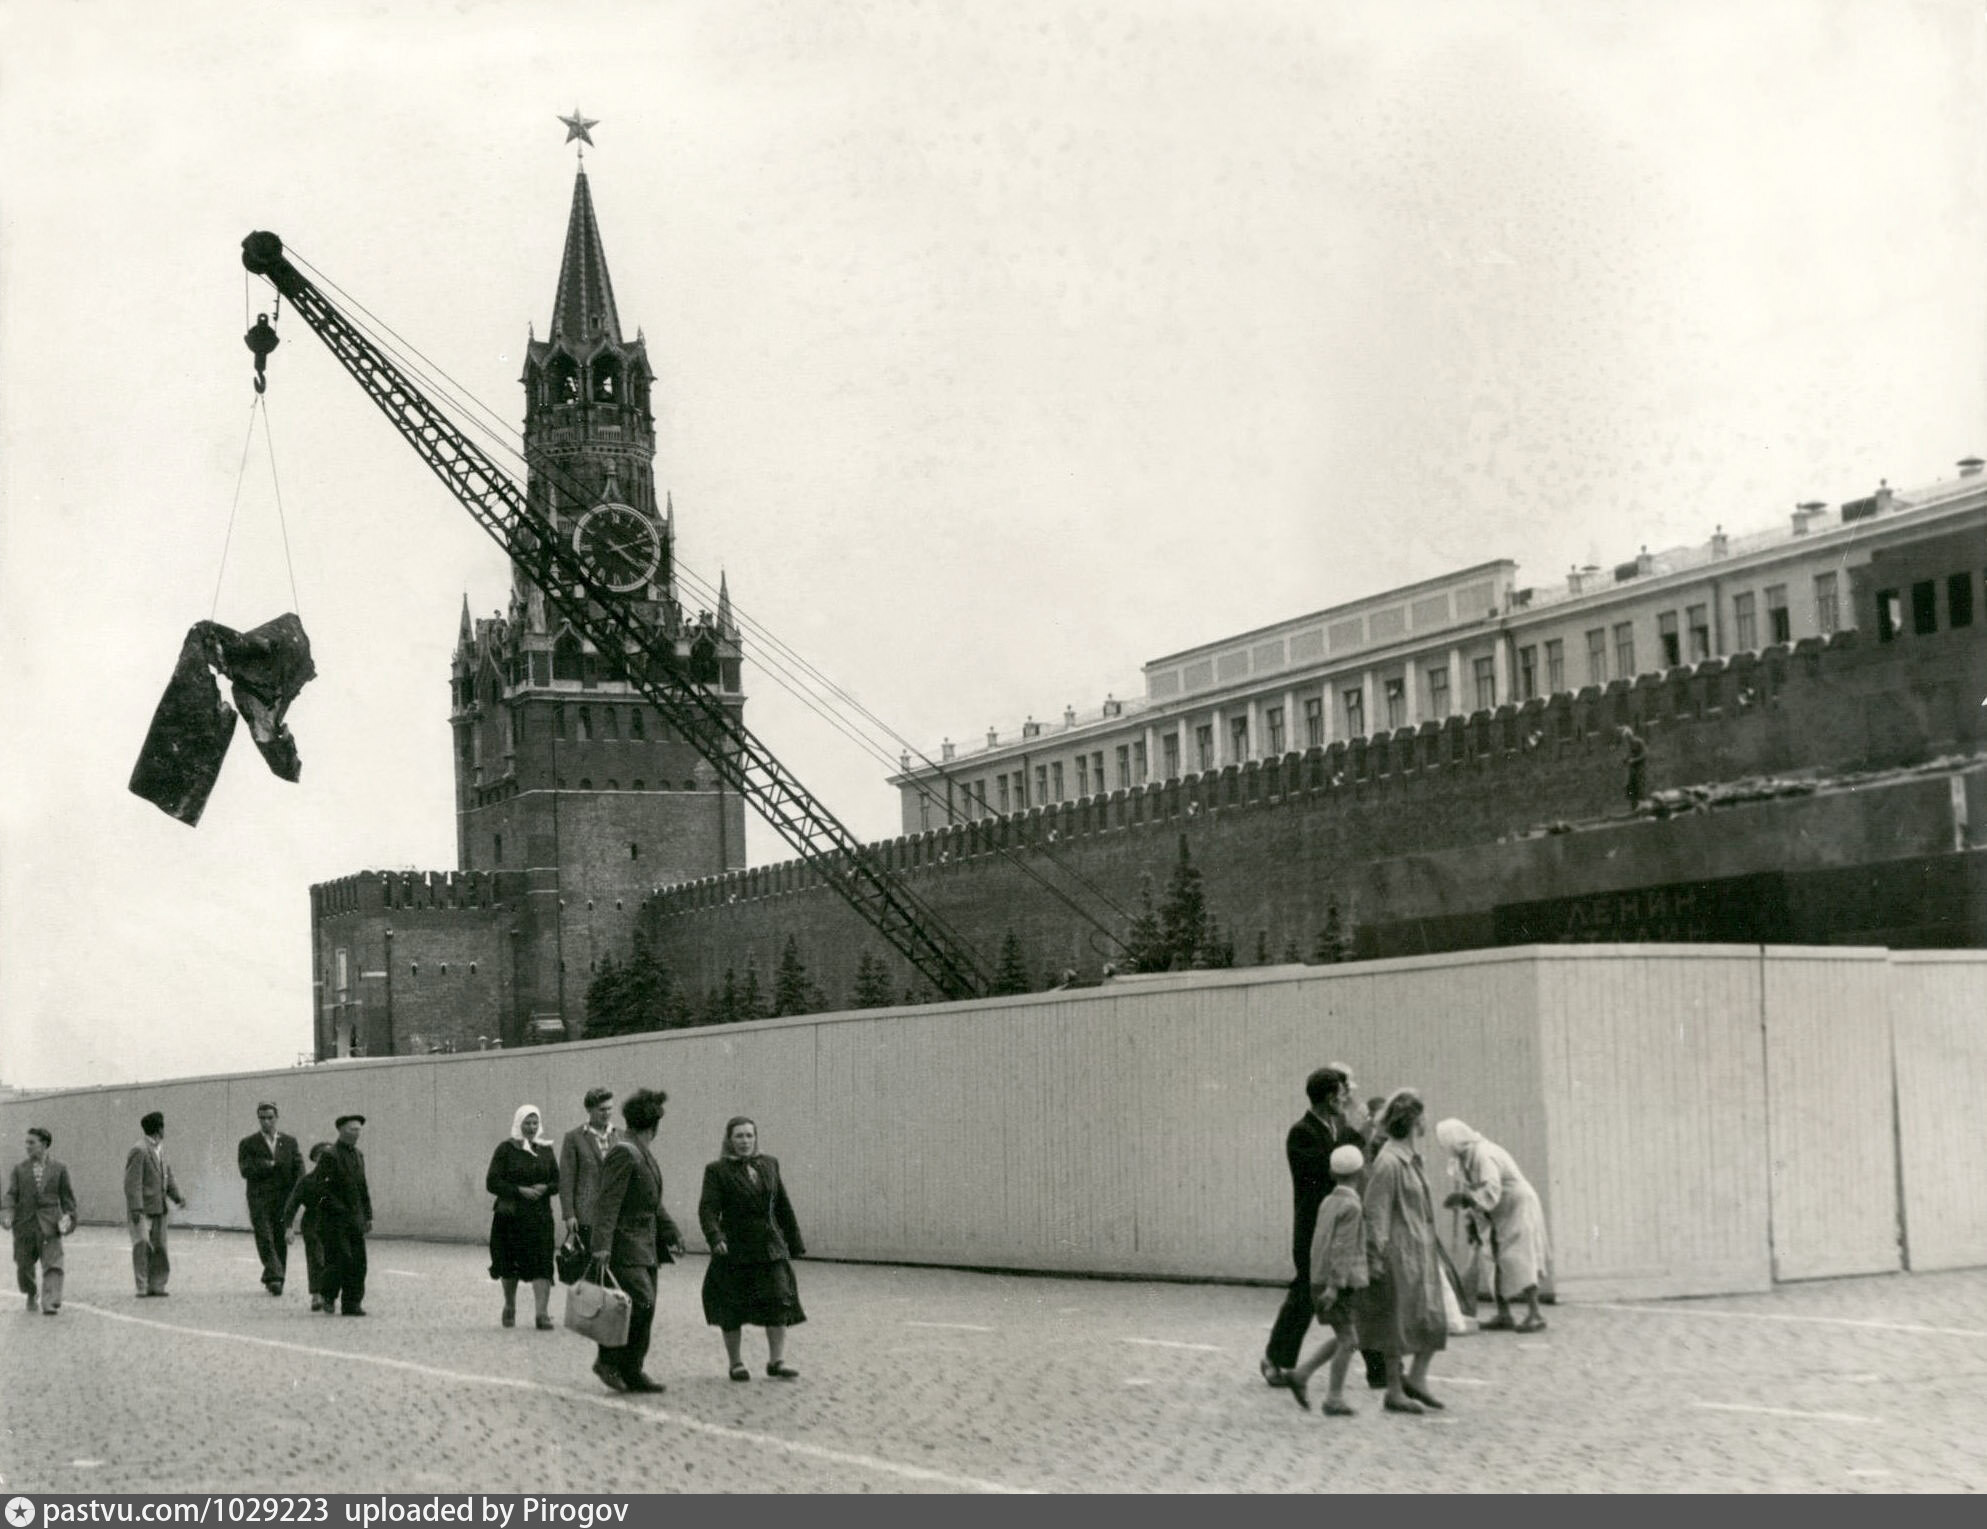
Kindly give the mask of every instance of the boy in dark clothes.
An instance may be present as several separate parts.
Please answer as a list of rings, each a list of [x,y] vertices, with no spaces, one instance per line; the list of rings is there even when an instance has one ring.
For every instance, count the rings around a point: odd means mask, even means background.
[[[299,1210],[303,1212],[301,1234],[306,1254],[307,1276],[312,1312],[321,1311],[323,1303],[324,1252],[316,1202],[321,1186],[316,1169],[331,1145],[327,1142],[317,1142],[308,1152],[310,1168],[293,1188],[284,1205],[281,1224],[286,1229],[291,1226]]]

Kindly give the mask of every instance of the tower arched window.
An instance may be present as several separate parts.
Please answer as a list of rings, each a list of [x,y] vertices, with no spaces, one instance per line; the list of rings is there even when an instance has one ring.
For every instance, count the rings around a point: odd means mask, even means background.
[[[593,387],[592,394],[594,401],[604,403],[618,403],[621,398],[621,370],[619,360],[610,354],[605,354],[596,358],[591,365]]]
[[[580,642],[574,634],[568,631],[561,634],[554,647],[553,658],[553,680],[558,681],[563,680],[580,681],[582,673],[582,654]]]
[[[591,709],[586,706],[580,706],[578,710],[578,734],[580,741],[590,741],[593,737],[593,727]]]
[[[631,740],[642,740],[645,736],[645,718],[643,709],[638,706],[630,708],[629,717],[629,736]]]
[[[549,381],[553,401],[560,404],[569,404],[578,402],[580,398],[579,377],[577,364],[569,356],[559,355],[553,358],[549,370]]]

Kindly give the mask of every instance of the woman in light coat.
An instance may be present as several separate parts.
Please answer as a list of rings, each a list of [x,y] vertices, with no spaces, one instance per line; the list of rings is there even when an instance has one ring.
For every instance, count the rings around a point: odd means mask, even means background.
[[[1446,1348],[1447,1330],[1442,1271],[1433,1216],[1433,1200],[1414,1141],[1425,1130],[1423,1102],[1414,1090],[1402,1088],[1389,1098],[1381,1113],[1381,1146],[1368,1167],[1363,1199],[1369,1285],[1355,1296],[1357,1330],[1360,1342],[1386,1356],[1386,1411],[1415,1414],[1445,1405],[1427,1390],[1426,1379],[1434,1353]]]
[[[1450,1155],[1458,1189],[1445,1197],[1445,1206],[1467,1209],[1482,1235],[1487,1233],[1494,1256],[1496,1316],[1480,1323],[1483,1330],[1544,1331],[1546,1324],[1539,1310],[1539,1291],[1549,1269],[1549,1245],[1541,1200],[1506,1149],[1482,1136],[1459,1119],[1439,1121],[1435,1129],[1436,1140]],[[1527,1303],[1528,1315],[1514,1325],[1509,1304],[1514,1297]]]

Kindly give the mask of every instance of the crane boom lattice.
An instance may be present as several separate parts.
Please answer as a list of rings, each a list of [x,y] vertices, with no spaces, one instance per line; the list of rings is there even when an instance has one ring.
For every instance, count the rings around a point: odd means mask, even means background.
[[[673,649],[631,613],[625,599],[600,581],[506,471],[497,465],[287,258],[277,235],[257,231],[243,240],[243,264],[272,282],[447,488],[603,658],[666,718],[727,783],[764,817],[803,861],[846,901],[943,996],[956,999],[987,991],[990,977],[970,947],[820,803],[748,728],[690,672]]]

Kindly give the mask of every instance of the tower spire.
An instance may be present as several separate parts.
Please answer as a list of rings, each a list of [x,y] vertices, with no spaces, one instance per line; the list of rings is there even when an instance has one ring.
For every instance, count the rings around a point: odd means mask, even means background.
[[[726,574],[721,568],[716,620],[716,624],[720,633],[729,635],[734,632],[733,620]]]
[[[549,338],[580,346],[598,337],[621,343],[618,315],[586,174],[583,166],[577,173]]]

